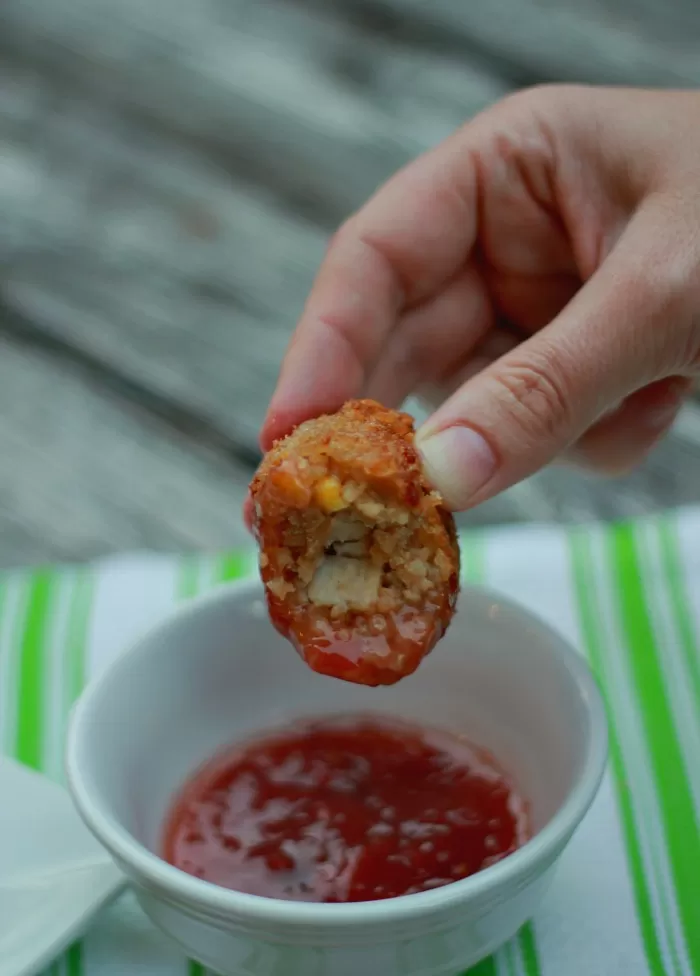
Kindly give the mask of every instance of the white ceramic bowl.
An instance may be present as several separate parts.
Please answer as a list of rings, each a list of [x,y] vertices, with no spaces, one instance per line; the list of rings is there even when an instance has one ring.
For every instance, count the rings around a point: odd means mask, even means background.
[[[485,591],[465,590],[450,631],[416,674],[390,688],[369,689],[313,674],[273,630],[267,618],[259,583],[230,585],[188,605],[143,639],[88,688],[72,717],[67,756],[71,792],[86,823],[132,881],[144,910],[194,958],[226,976],[453,976],[494,950],[531,916],[549,882],[559,857],[595,796],[606,762],[606,727],[600,695],[582,658],[557,635],[524,611]],[[475,876],[435,890],[387,900],[352,904],[312,904],[268,899],[218,888],[173,868],[158,857],[163,820],[172,794],[199,765],[228,743],[291,719],[341,712],[371,712],[398,716],[464,733],[495,756],[530,803],[534,837],[521,850]]]

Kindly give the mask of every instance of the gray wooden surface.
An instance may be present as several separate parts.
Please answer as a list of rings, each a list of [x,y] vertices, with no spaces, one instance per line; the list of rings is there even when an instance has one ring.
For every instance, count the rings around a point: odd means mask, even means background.
[[[238,509],[257,457],[256,434],[287,341],[332,228],[396,168],[513,87],[554,79],[674,86],[700,84],[700,8],[695,0],[185,0],[5,0],[0,5],[0,565],[89,558],[114,550],[220,548],[246,541]],[[467,522],[608,517],[700,500],[700,410],[689,406],[674,433],[639,473],[610,484],[562,470],[550,470],[464,517]]]

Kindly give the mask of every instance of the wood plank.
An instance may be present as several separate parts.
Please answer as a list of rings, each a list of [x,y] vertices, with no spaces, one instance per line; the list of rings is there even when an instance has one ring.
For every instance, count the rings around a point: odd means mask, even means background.
[[[238,512],[257,454],[257,433],[282,355],[332,228],[394,170],[513,86],[552,77],[632,83],[698,84],[700,67],[695,51],[700,9],[690,0],[658,5],[652,0],[475,0],[459,5],[447,0],[285,0],[169,1],[166,5],[132,0],[6,0],[0,7],[0,446],[4,462],[0,493],[0,563],[89,557],[127,548],[219,548],[248,542]],[[547,471],[460,519],[463,524],[627,516],[700,498],[700,410],[689,408],[676,431],[637,474],[610,484],[562,470]]]
[[[72,86],[56,84],[48,97],[48,79],[34,68],[6,63],[0,82],[0,113],[4,140],[0,202],[5,222],[0,240],[4,301],[38,328],[71,344],[118,371],[204,415],[252,448],[282,355],[324,249],[328,229],[288,208],[287,187],[253,185],[231,175],[185,132],[147,131],[143,122],[95,100],[76,99]],[[344,146],[336,131],[317,128],[322,140],[313,141],[314,128],[295,119],[294,130],[307,171],[323,145],[336,153],[334,165],[313,166],[336,195],[324,212],[340,214],[346,204],[342,197],[355,178],[354,201],[367,197],[380,174],[376,167],[363,167],[362,143],[382,147],[352,119],[346,133],[354,142]],[[409,157],[409,146],[384,138],[394,154],[383,163],[382,176]],[[357,96],[351,104],[374,118],[373,131],[389,118]],[[260,155],[278,159],[278,148],[248,134]],[[423,113],[430,116],[430,98]]]
[[[463,58],[478,57],[525,85],[550,81],[673,87],[696,86],[700,80],[700,63],[697,57],[697,40],[700,27],[700,10],[694,0],[599,0],[470,0],[466,4],[447,0],[363,0],[305,0],[314,9],[331,7],[340,17],[374,23],[388,35],[419,37],[427,35],[436,45],[463,51]]]
[[[286,193],[297,208],[322,216],[331,227],[406,160],[435,142],[508,88],[497,70],[456,57],[391,42],[374,32],[280,1],[260,4],[253,0],[192,5],[184,0],[173,0],[166,5],[101,0],[9,0],[0,7],[0,47],[7,58],[46,69],[55,85],[72,82],[83,98],[100,112],[114,110],[146,119],[151,130],[165,128],[222,162],[228,169]]]
[[[194,442],[134,403],[109,394],[84,372],[22,345],[0,340],[0,451],[3,473],[0,483],[0,566],[58,561],[91,559],[115,551],[146,549],[173,551],[196,549],[216,550],[250,542],[239,514],[250,476],[250,468]]]

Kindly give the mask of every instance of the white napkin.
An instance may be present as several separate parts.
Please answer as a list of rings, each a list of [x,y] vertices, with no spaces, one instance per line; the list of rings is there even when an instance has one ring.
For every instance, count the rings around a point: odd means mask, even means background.
[[[66,792],[55,784],[9,759],[0,758],[0,976],[26,976],[47,963],[79,935],[90,918],[122,885],[122,879],[115,866],[80,821]]]

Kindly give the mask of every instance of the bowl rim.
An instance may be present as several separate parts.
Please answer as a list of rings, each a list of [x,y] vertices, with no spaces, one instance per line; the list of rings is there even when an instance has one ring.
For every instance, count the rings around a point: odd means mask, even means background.
[[[184,873],[145,847],[120,824],[99,795],[95,795],[81,769],[80,757],[87,723],[98,699],[117,671],[128,666],[157,633],[215,605],[244,597],[248,593],[262,596],[262,584],[254,577],[223,584],[175,609],[118,655],[95,679],[89,682],[70,716],[65,759],[69,790],[81,819],[112,856],[140,880],[176,900],[216,916],[223,916],[242,924],[289,925],[342,928],[404,922],[446,912],[469,901],[486,898],[530,875],[539,874],[557,857],[591,806],[604,775],[608,756],[608,728],[602,696],[586,660],[557,630],[519,603],[488,587],[464,585],[462,594],[496,603],[510,615],[516,614],[550,640],[574,684],[588,716],[588,742],[579,774],[565,799],[550,821],[517,851],[493,865],[466,878],[435,889],[383,900],[333,904],[276,899],[226,889]]]

